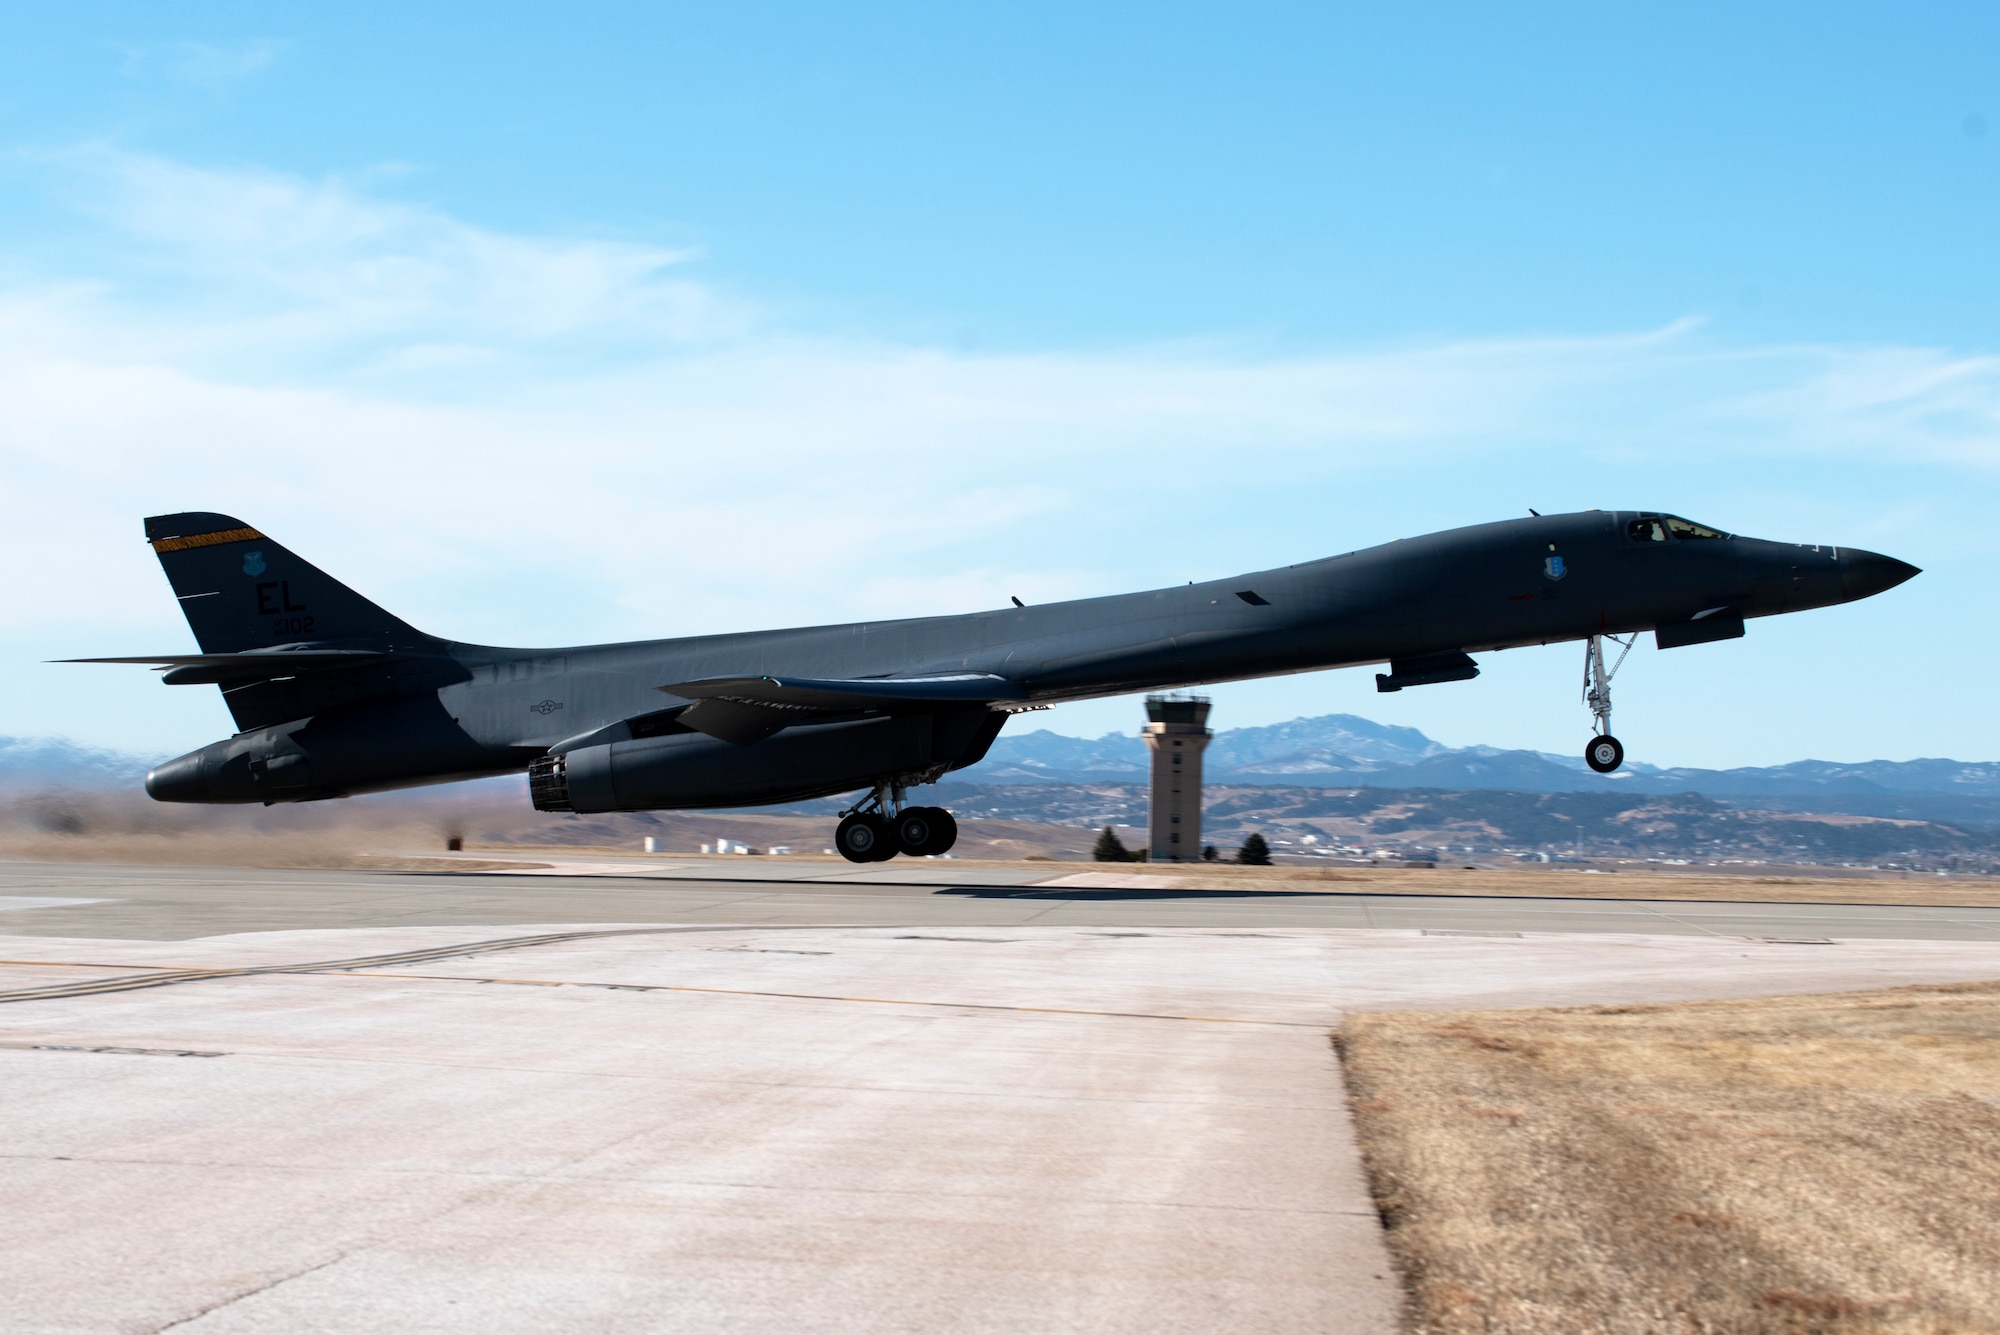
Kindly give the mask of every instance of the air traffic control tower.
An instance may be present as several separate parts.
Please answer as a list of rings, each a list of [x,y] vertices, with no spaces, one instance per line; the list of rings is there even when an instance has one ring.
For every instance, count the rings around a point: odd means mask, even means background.
[[[1198,861],[1201,856],[1202,755],[1212,736],[1206,725],[1211,703],[1206,697],[1147,696],[1145,704],[1149,721],[1142,732],[1153,758],[1150,815],[1150,861]]]

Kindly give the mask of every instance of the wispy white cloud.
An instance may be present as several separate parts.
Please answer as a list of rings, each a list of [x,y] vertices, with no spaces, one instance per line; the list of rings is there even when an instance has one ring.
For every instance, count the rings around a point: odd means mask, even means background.
[[[778,338],[649,361],[612,374],[535,379],[466,403],[321,385],[243,384],[158,362],[110,360],[38,348],[33,313],[0,304],[0,462],[27,511],[17,522],[58,543],[83,507],[121,541],[140,513],[169,508],[226,508],[353,562],[356,577],[421,601],[482,569],[560,571],[630,613],[625,634],[844,615],[901,615],[1109,589],[1152,568],[1185,579],[1316,554],[1532,504],[1646,503],[1660,494],[1743,493],[1829,452],[1990,468],[2000,376],[1939,375],[1930,397],[1906,374],[1887,417],[1841,417],[1822,356],[1737,358],[1661,340],[1510,342],[1255,361],[1196,349],[1148,349],[1120,355],[1000,357]],[[67,593],[26,578],[44,545],[29,540],[0,555],[15,618],[64,619],[78,609]],[[420,609],[439,629],[472,634],[559,614],[498,603]],[[1860,380],[1895,378],[1862,356],[1846,373]],[[1820,425],[1833,422],[1845,433],[1814,447]]]
[[[123,70],[127,77],[158,76],[176,84],[211,92],[217,91],[255,76],[274,64],[284,44],[272,39],[251,39],[230,43],[187,40],[124,49]]]
[[[183,41],[174,47],[166,63],[173,76],[183,82],[205,88],[213,88],[241,81],[263,71],[273,63],[281,47],[279,42],[268,39],[254,39],[230,44],[217,44],[200,41]]]
[[[1795,447],[1828,451],[1874,453],[1904,460],[1963,465],[1985,472],[2000,469],[2000,356],[1956,355],[1940,349],[1900,348],[1809,347],[1759,351],[1754,360],[1781,364],[1789,373],[1738,395],[1719,398],[1717,411],[1743,420],[1757,421]]]
[[[432,207],[382,198],[339,176],[311,179],[249,167],[203,167],[99,144],[32,154],[60,192],[120,243],[91,291],[148,337],[183,353],[204,349],[296,373],[334,363],[427,372],[441,365],[481,366],[502,356],[566,341],[590,344],[596,353],[724,338],[749,328],[749,308],[678,272],[694,252],[610,238],[524,236],[473,226]]]

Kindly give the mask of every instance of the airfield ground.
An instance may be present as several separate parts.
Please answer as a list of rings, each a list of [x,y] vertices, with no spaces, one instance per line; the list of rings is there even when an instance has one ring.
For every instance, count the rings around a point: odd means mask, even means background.
[[[581,866],[628,875],[681,877],[701,873],[783,880],[826,878],[948,882],[961,875],[989,876],[1021,883],[1059,882],[1071,886],[1118,882],[1129,887],[1190,890],[1477,897],[1851,904],[2000,908],[2000,877],[1745,863],[1719,867],[1677,866],[1605,860],[1567,864],[1297,864],[1259,867],[1224,863],[1051,865],[1047,860],[981,860],[959,869],[935,859],[855,866],[834,855],[749,859],[741,856],[641,855],[630,850],[495,844],[459,855],[514,869],[554,873]],[[361,855],[350,865],[419,870],[452,869],[456,860],[425,852]]]
[[[1855,1332],[2000,1330],[2000,1197],[1990,1181],[2000,1146],[2000,983],[1661,1006],[1361,1015],[1346,1021],[1340,1038],[1365,1153],[1409,1292],[1412,1329],[1439,1335],[1600,1331]]]
[[[474,850],[468,861],[552,864],[367,871],[0,863],[0,1112],[9,1126],[9,1171],[0,1182],[0,1329],[209,1332],[379,1328],[418,1331],[1394,1330],[1400,1291],[1361,1165],[1330,1031],[1354,1013],[1738,998],[2000,977],[2000,908],[1912,903],[1800,904],[1394,892],[1399,883],[1165,885],[1142,869],[712,859],[539,858]]]

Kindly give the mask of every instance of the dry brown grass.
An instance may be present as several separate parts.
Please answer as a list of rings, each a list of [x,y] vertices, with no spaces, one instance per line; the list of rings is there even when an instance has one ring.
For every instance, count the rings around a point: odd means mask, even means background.
[[[1365,1015],[1349,1019],[1339,1034],[1370,1177],[1409,1291],[1412,1329],[1421,1332],[1636,1332],[1799,1333],[2000,1331],[2000,982],[1851,994],[1657,1006]]]
[[[1175,878],[1181,888],[1239,889],[1250,886],[1335,893],[1494,896],[1502,897],[1862,904],[2000,907],[2000,879],[1988,876],[1931,876],[1888,872],[1830,873],[1811,867],[1745,873],[1649,870],[1635,866],[1600,874],[1537,866],[1407,868],[1390,865],[1240,867],[1228,864],[1094,864],[1092,869]]]

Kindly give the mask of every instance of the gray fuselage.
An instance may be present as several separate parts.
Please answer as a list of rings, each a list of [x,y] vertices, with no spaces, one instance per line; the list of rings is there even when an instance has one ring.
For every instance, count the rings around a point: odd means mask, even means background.
[[[1365,664],[1395,663],[1632,632],[1728,622],[1840,603],[1881,591],[1916,571],[1876,553],[1717,535],[1685,523],[1663,538],[1651,512],[1590,512],[1489,523],[1408,539],[1312,562],[1153,591],[960,615],[563,648],[521,649],[444,642],[392,647],[425,665],[393,699],[365,701],[254,729],[159,768],[147,785],[162,800],[229,801],[297,800],[521,770],[544,754],[607,748],[595,809],[750,804],[851,790],[902,775],[919,780],[978,760],[1008,713],[1038,704]],[[661,691],[670,684],[729,677],[889,680],[984,673],[1020,688],[1006,703],[822,711],[747,746],[673,725],[672,711],[689,703]]]

